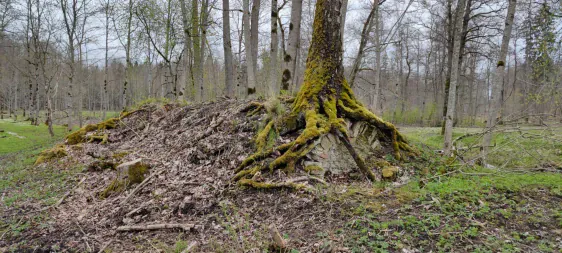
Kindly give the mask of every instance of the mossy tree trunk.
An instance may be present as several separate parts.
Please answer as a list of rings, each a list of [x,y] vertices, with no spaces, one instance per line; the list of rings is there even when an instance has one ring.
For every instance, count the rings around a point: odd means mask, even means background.
[[[371,180],[375,180],[374,174],[350,144],[347,130],[346,119],[356,122],[364,121],[378,129],[386,140],[391,141],[395,157],[400,160],[402,151],[411,152],[413,151],[393,125],[384,121],[376,116],[357,101],[351,89],[344,78],[344,69],[342,63],[342,45],[340,12],[342,4],[341,0],[318,0],[316,5],[313,34],[308,56],[303,84],[288,114],[278,118],[270,120],[256,138],[257,152],[241,163],[234,178],[244,185],[257,186],[264,186],[248,179],[260,171],[282,169],[288,172],[292,172],[299,161],[314,148],[318,139],[323,136],[330,133],[336,135],[348,150],[361,171]],[[267,148],[271,138],[303,129],[301,133],[294,141],[271,148]],[[275,159],[267,161],[272,154],[277,154]]]

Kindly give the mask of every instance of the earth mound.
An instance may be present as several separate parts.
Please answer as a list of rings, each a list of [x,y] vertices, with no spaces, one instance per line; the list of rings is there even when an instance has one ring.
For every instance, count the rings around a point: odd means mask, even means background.
[[[99,250],[108,246],[114,252],[139,250],[139,245],[145,245],[149,251],[155,242],[173,244],[179,240],[198,243],[200,251],[218,251],[222,249],[248,252],[257,251],[276,243],[270,237],[270,225],[294,239],[286,239],[289,247],[319,251],[323,244],[307,240],[307,235],[342,225],[343,207],[322,199],[322,192],[330,191],[327,185],[344,185],[351,182],[371,184],[355,167],[353,160],[337,140],[329,135],[318,140],[316,146],[304,162],[292,174],[279,171],[254,174],[251,181],[274,188],[245,186],[242,181],[235,181],[237,166],[255,151],[255,135],[263,126],[264,117],[273,117],[289,106],[283,101],[266,101],[260,109],[245,101],[224,99],[216,102],[183,106],[178,104],[147,104],[118,118],[85,127],[69,136],[64,144],[54,148],[64,156],[42,161],[62,169],[84,164],[84,171],[78,175],[78,184],[51,211],[52,225],[49,229],[35,230],[23,238],[51,246],[42,250],[60,249]],[[372,166],[379,179],[401,184],[411,176],[413,169],[403,167],[388,157],[393,148],[378,139],[376,130],[366,125],[348,122],[352,142]],[[278,138],[278,143],[288,142],[299,133],[288,133]],[[82,248],[85,240],[89,248]]]

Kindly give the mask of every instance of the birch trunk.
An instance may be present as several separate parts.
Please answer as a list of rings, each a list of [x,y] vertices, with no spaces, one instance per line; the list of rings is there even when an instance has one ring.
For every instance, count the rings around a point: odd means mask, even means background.
[[[447,156],[451,154],[452,148],[452,132],[456,102],[456,90],[459,79],[459,68],[458,70],[459,60],[463,23],[463,16],[465,9],[466,4],[466,0],[459,0],[457,10],[455,21],[455,27],[453,45],[452,64],[451,69],[452,71],[451,76],[451,80],[449,89],[447,109],[445,123],[444,150],[444,154]]]
[[[491,86],[491,94],[488,106],[488,110],[486,132],[483,138],[482,149],[482,157],[484,162],[489,150],[489,147],[491,143],[492,131],[497,121],[498,111],[501,106],[499,98],[500,94],[499,93],[503,83],[505,67],[505,63],[511,35],[512,28],[516,7],[516,0],[509,0],[508,12],[505,21],[505,27],[503,33],[499,57]]]

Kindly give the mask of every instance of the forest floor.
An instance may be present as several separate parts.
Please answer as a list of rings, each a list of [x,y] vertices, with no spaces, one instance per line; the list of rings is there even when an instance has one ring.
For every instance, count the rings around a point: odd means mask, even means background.
[[[68,156],[37,166],[33,166],[40,152],[62,141],[65,128],[55,127],[56,137],[50,138],[45,126],[36,127],[3,119],[0,123],[0,252],[99,252],[182,252],[195,241],[200,245],[194,252],[264,252],[273,244],[268,231],[268,225],[275,224],[288,244],[290,252],[562,252],[562,127],[504,127],[496,134],[494,152],[487,160],[492,166],[485,168],[470,165],[477,155],[478,136],[467,137],[459,144],[462,163],[445,166],[442,158],[433,151],[440,149],[442,139],[437,128],[400,127],[400,131],[423,152],[423,161],[414,161],[404,165],[417,169],[417,173],[407,184],[398,186],[390,182],[369,183],[362,179],[347,179],[327,186],[316,185],[313,193],[283,189],[261,190],[240,188],[230,183],[233,170],[242,159],[253,151],[251,141],[256,127],[255,120],[237,112],[244,102],[221,101],[210,105],[181,107],[154,105],[143,107],[145,111],[129,117],[121,127],[111,130],[109,144],[84,143],[65,147]],[[139,157],[151,164],[152,181],[126,201],[134,187],[104,197],[100,196],[117,175],[116,170],[101,170],[92,165],[102,157],[119,164]],[[157,223],[194,224],[191,228],[132,232],[116,232],[118,226]],[[475,128],[456,128],[455,137],[483,130]],[[216,127],[216,132],[204,137],[209,127]],[[230,116],[225,123],[217,124],[224,115]]]

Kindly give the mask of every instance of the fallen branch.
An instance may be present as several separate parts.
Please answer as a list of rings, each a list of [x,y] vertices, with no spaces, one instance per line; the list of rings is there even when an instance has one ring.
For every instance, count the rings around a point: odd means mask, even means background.
[[[139,231],[150,230],[172,229],[181,229],[187,232],[192,230],[195,226],[194,224],[184,224],[173,223],[169,224],[157,224],[143,225],[121,226],[116,229],[116,231],[121,232]]]

